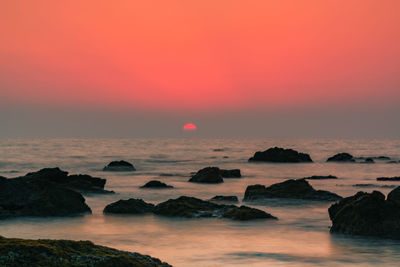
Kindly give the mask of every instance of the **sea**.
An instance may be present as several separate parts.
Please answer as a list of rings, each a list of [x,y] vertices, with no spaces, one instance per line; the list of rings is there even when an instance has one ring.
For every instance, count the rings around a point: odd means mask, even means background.
[[[318,175],[336,175],[338,180],[309,180],[314,189],[327,190],[346,197],[361,191],[370,192],[378,190],[386,194],[400,182],[378,182],[375,178],[383,176],[400,176],[400,165],[377,160],[374,164],[350,163],[327,163],[325,159],[339,152],[347,152],[357,156],[388,156],[396,160],[400,159],[400,140],[364,139],[221,139],[179,138],[173,139],[0,139],[0,175],[11,178],[47,167],[58,167],[72,174],[86,174],[107,179],[105,190],[114,190],[116,194],[83,195],[94,213],[76,217],[38,218],[30,217],[0,220],[0,235],[12,238],[89,240],[97,244],[153,256],[174,266],[392,266],[400,266],[400,241],[384,239],[333,234],[329,232],[331,224],[328,214],[329,202],[307,201],[288,199],[272,199],[254,203],[247,203],[242,201],[247,186],[257,184],[269,185],[289,179]],[[242,204],[264,210],[280,219],[274,220],[237,221],[218,218],[172,218],[153,215],[103,215],[103,209],[108,204],[121,199],[140,198],[147,202],[156,204],[180,196],[191,196],[207,200],[217,195],[236,195]],[[262,151],[275,146],[294,149],[311,155],[314,163],[249,163],[248,159],[257,151]],[[226,179],[220,184],[200,184],[187,182],[191,173],[208,166],[214,166],[226,169],[240,168],[243,177],[238,179]],[[133,163],[137,172],[102,172],[103,167],[113,160],[125,160]],[[173,186],[172,190],[140,189],[149,180],[159,180]],[[366,187],[357,187],[356,184],[371,184]]]

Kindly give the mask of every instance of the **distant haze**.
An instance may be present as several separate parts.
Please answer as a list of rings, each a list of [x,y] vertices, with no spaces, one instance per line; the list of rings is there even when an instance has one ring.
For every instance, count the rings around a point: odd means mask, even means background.
[[[96,0],[79,1],[27,0],[0,1],[0,137],[267,137],[400,138],[400,1],[345,0],[277,0],[273,1],[255,0],[154,1]],[[185,133],[181,128],[187,123],[194,123],[198,128],[195,132]]]

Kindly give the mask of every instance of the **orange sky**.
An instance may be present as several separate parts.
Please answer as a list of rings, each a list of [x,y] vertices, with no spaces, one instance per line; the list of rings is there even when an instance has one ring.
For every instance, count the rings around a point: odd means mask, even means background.
[[[281,0],[277,1],[255,0],[244,1],[220,0],[187,1],[183,0],[154,1],[106,0],[66,1],[43,0],[31,1],[0,1],[0,104],[14,106],[82,106],[155,111],[193,111],[198,112],[282,108],[335,105],[400,105],[400,0],[375,1],[367,0]]]

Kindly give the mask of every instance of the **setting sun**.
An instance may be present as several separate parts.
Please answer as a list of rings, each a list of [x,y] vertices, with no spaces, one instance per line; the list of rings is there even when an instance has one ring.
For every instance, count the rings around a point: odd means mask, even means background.
[[[196,125],[195,125],[192,123],[188,123],[183,126],[183,130],[195,130],[197,129]]]

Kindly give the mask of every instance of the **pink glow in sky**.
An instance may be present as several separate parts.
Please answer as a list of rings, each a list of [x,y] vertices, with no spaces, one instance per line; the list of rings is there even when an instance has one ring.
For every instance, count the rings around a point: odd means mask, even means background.
[[[104,0],[70,1],[39,0],[35,1],[12,0],[0,2],[0,103],[15,106],[29,105],[38,106],[80,106],[136,109],[154,111],[191,111],[200,112],[249,109],[253,108],[262,109],[310,106],[339,105],[400,104],[400,0],[375,1],[369,0],[290,0],[268,1],[263,0],[147,1]]]

